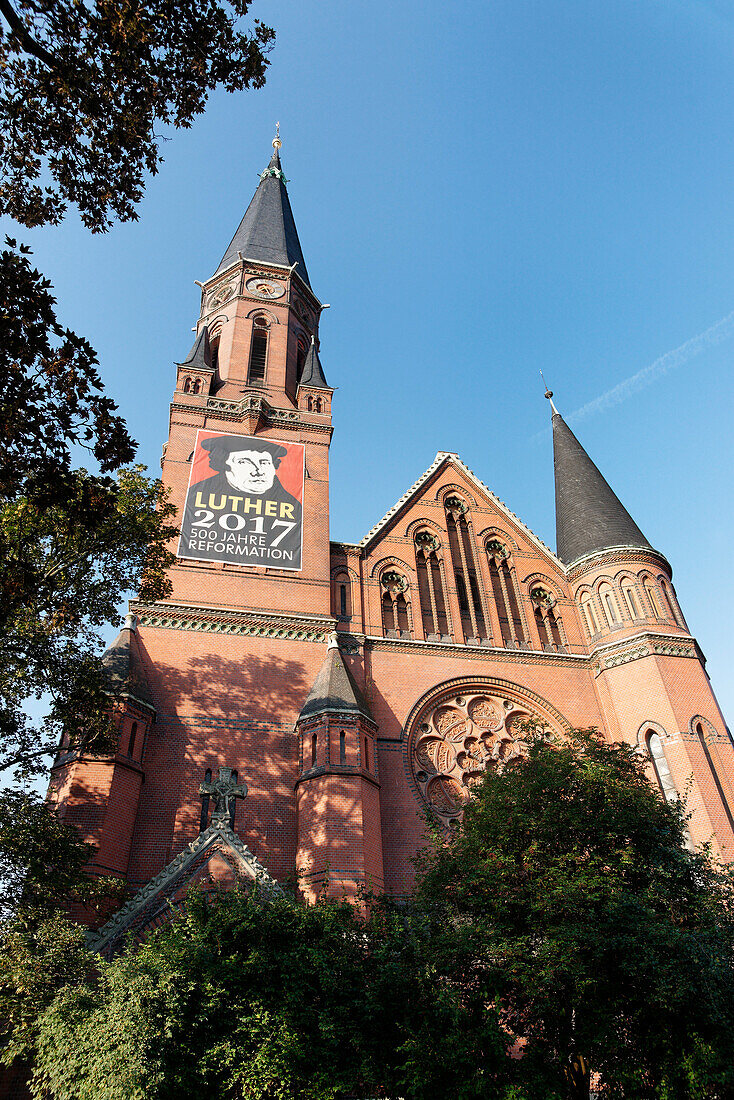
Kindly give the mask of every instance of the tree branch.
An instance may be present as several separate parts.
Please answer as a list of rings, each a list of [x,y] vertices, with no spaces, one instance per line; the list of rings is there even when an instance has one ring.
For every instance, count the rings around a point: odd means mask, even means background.
[[[54,57],[32,37],[23,21],[12,6],[9,0],[0,0],[0,12],[20,42],[24,50],[34,56],[50,68],[55,68]]]

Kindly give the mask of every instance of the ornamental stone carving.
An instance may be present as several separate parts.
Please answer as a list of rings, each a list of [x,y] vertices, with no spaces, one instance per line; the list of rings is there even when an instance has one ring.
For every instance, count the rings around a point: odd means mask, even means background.
[[[417,788],[427,807],[447,826],[458,823],[471,789],[487,768],[502,769],[523,756],[528,749],[526,724],[531,723],[552,737],[554,733],[548,723],[526,705],[490,692],[475,691],[465,694],[453,695],[434,706],[422,715],[411,736],[410,763]]]

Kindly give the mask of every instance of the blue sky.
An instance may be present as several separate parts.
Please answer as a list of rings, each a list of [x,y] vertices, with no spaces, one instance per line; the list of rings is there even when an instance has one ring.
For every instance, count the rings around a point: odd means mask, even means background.
[[[734,312],[734,0],[513,0],[297,2],[256,0],[251,11],[278,30],[266,89],[215,98],[190,131],[168,135],[160,174],[149,183],[138,221],[93,239],[70,217],[60,228],[20,233],[55,286],[63,322],[89,338],[100,355],[103,377],[139,442],[141,459],[156,473],[175,376],[173,362],[187,353],[200,299],[193,281],[212,275],[268,161],[275,120],[281,121],[283,167],[314,291],[332,306],[321,323],[322,363],[335,393],[332,459],[332,537],[357,541],[430,463],[437,450],[453,450],[547,542],[554,545],[552,457],[540,368],[583,443],[647,536],[671,561],[680,602],[704,651],[725,715],[734,714],[730,581]],[[653,365],[653,369],[575,422],[569,415]]]

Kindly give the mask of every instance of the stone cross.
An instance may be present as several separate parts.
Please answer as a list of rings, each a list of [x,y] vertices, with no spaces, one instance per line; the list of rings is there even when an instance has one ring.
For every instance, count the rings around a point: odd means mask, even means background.
[[[199,789],[200,795],[211,795],[214,799],[214,807],[211,818],[211,824],[229,824],[230,814],[230,803],[233,798],[245,798],[248,792],[247,785],[243,783],[237,783],[233,778],[233,769],[220,766],[216,780],[202,783]]]

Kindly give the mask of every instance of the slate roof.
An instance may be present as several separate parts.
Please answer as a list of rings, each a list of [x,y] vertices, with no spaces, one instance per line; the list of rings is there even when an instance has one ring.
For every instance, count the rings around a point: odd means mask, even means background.
[[[308,275],[285,185],[286,181],[281,168],[279,154],[276,148],[267,169],[260,175],[260,182],[251,202],[236,232],[217,269],[217,274],[236,262],[240,252],[245,258],[290,267],[297,262],[296,272],[310,288]]]
[[[197,337],[186,359],[176,364],[178,366],[187,366],[193,368],[205,370],[211,370],[211,353],[208,327],[205,325]]]
[[[127,616],[125,625],[115,640],[103,654],[102,663],[110,692],[117,696],[130,696],[151,709],[155,709],[146,679],[140,671],[140,660],[138,650],[138,639],[134,625],[128,625],[135,620],[131,616]]]
[[[552,418],[554,454],[557,548],[558,557],[567,565],[593,553],[620,546],[653,549],[648,541],[558,412],[554,411]]]
[[[299,385],[306,385],[316,388],[330,389],[325,378],[313,337],[312,341],[305,360],[301,376],[299,380]]]
[[[299,720],[327,712],[350,713],[361,714],[374,724],[374,719],[368,705],[345,663],[338,647],[338,641],[332,636],[323,665],[300,713]]]

